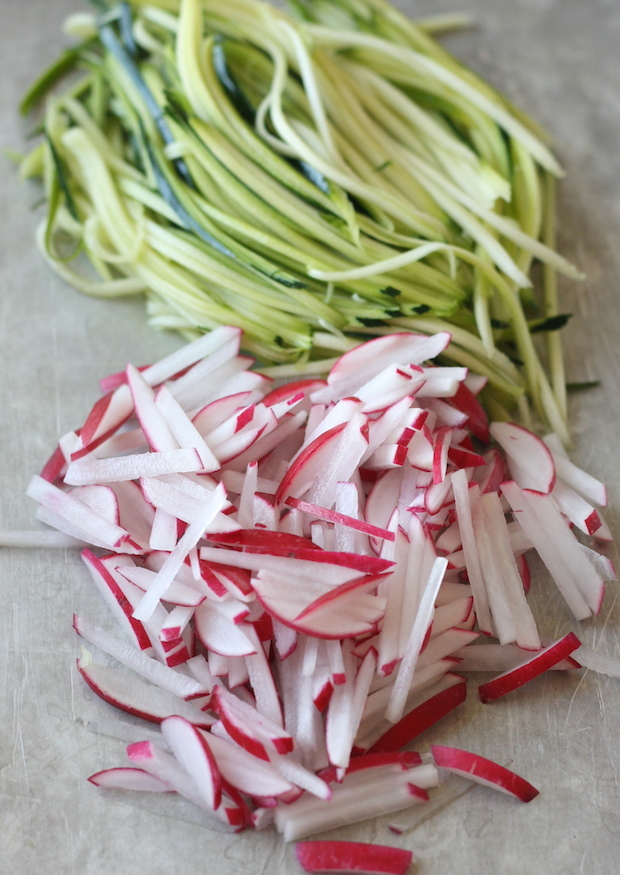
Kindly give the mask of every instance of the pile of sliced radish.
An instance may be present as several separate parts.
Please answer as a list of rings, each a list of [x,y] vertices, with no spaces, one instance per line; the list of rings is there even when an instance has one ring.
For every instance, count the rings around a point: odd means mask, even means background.
[[[422,757],[400,750],[465,700],[466,681],[458,669],[498,671],[479,691],[484,703],[506,694],[550,668],[576,668],[577,636],[542,642],[525,594],[530,583],[524,553],[535,547],[577,619],[599,612],[606,579],[615,576],[609,561],[576,538],[574,528],[603,541],[610,535],[598,509],[606,500],[604,486],[571,463],[553,434],[543,441],[519,425],[487,422],[477,396],[484,382],[463,368],[432,365],[451,340],[446,332],[429,337],[402,333],[371,340],[340,357],[325,380],[306,380],[277,387],[240,354],[240,331],[224,326],[148,368],[132,367],[103,381],[103,392],[80,429],[64,436],[40,476],[33,477],[27,493],[38,502],[37,518],[87,546],[82,555],[87,569],[120,625],[122,638],[76,615],[73,625],[80,636],[112,660],[97,665],[88,650],[77,665],[84,680],[106,702],[161,726],[161,743],[138,740],[127,749],[129,763],[91,776],[97,786],[179,793],[205,810],[205,822],[234,829],[275,825],[287,842],[367,818],[424,804],[447,769],[529,801],[538,792],[522,778],[477,754],[437,745]],[[404,872],[412,857],[403,852],[373,856],[350,843],[304,843],[297,855],[307,870]]]

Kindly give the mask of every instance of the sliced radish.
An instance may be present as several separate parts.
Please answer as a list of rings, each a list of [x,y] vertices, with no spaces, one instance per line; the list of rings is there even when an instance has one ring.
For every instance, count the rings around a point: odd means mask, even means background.
[[[90,452],[118,430],[129,418],[134,411],[134,404],[128,385],[121,385],[118,389],[105,395],[95,403],[79,433],[78,439],[72,453],[72,458],[76,459]]]
[[[390,541],[394,540],[394,533],[386,529],[378,527],[339,512],[305,501],[291,497],[286,499],[286,504],[314,517],[342,526],[348,527],[378,539],[388,540]]]
[[[159,600],[164,594],[190,550],[195,546],[204,533],[206,528],[224,506],[226,499],[224,489],[218,486],[203,507],[200,513],[190,524],[168,557],[158,574],[157,579],[149,589],[134,614],[137,619],[147,619],[152,613]]]
[[[128,532],[115,523],[110,521],[79,501],[69,493],[65,492],[42,478],[35,475],[30,481],[27,491],[27,495],[37,501],[43,507],[54,513],[84,533],[85,539],[90,535],[99,543],[107,545],[108,549],[122,549],[128,552],[138,552]]]
[[[529,802],[538,795],[539,791],[523,778],[502,766],[477,754],[456,748],[431,744],[431,752],[437,765],[459,775],[514,796],[524,802]]]
[[[293,789],[293,785],[279,774],[275,767],[269,763],[254,757],[244,749],[216,735],[198,730],[198,733],[211,752],[224,779],[237,789],[252,796],[258,795],[279,797],[288,793]],[[180,747],[179,752],[184,749]]]
[[[583,619],[600,610],[604,592],[604,580],[583,553],[577,540],[564,522],[560,512],[550,495],[529,490],[520,490],[514,482],[502,484],[502,490],[521,526],[540,555],[577,619]]]
[[[569,656],[574,651],[579,648],[581,643],[575,634],[571,632],[558,641],[550,645],[516,667],[498,676],[492,680],[480,686],[478,690],[481,701],[488,703],[524,685]]]
[[[120,789],[143,792],[174,792],[173,788],[169,786],[162,780],[154,775],[139,768],[124,767],[103,770],[90,776],[88,780],[96,786],[108,789]]]
[[[478,623],[482,631],[488,633],[492,632],[492,623],[488,595],[485,584],[481,565],[479,548],[476,539],[476,512],[479,507],[479,494],[474,484],[470,489],[465,471],[461,468],[451,476],[456,508],[456,514],[462,539],[463,548],[469,581],[471,586]]]
[[[209,807],[215,810],[220,806],[222,795],[222,779],[217,763],[210,746],[206,741],[203,733],[182,716],[174,715],[165,718],[162,722],[161,727],[163,736],[178,760],[192,778],[201,797]]]
[[[386,731],[368,748],[367,753],[372,754],[397,750],[410,742],[465,701],[466,697],[466,681],[457,675],[447,675],[445,679],[438,684],[436,688],[431,688],[430,693],[423,702],[412,709],[391,728]]]
[[[130,761],[162,781],[180,794],[210,814],[214,814],[218,821],[234,825],[227,810],[222,806],[214,813],[209,802],[205,800],[202,794],[189,774],[176,758],[149,741],[135,742],[127,747],[127,754]]]
[[[135,646],[144,651],[151,651],[152,647],[151,641],[147,631],[142,623],[133,617],[133,609],[119,585],[105,565],[90,549],[84,549],[81,554],[83,560],[90,573],[92,579],[124,630],[129,636]]]
[[[389,766],[395,766],[397,770],[409,768],[422,763],[422,756],[417,751],[407,751],[403,752],[391,752],[359,755],[351,758],[349,765],[345,771],[346,776],[365,769]],[[321,776],[325,780],[331,781],[342,780],[344,775],[339,777],[339,770],[332,766],[322,771]]]
[[[196,581],[193,586],[179,580],[177,576],[170,584],[166,592],[164,600],[170,604],[188,607],[196,607],[206,599],[206,593]],[[119,573],[129,581],[142,590],[146,592],[156,579],[156,572],[144,567],[124,565],[118,568]]]
[[[405,875],[413,860],[413,852],[389,846],[346,841],[324,841],[299,841],[295,847],[296,858],[304,870],[311,873],[361,873],[361,875]]]
[[[209,357],[230,345],[236,355],[239,349],[241,338],[241,332],[238,328],[230,326],[221,326],[213,330],[169,355],[155,364],[145,368],[142,374],[148,384],[154,386],[161,384],[175,375],[179,374],[198,362]]]
[[[455,395],[450,399],[450,403],[467,415],[468,419],[467,425],[472,434],[484,443],[489,443],[490,439],[490,435],[488,419],[485,411],[478,399],[474,393],[464,381],[458,385]]]
[[[329,459],[338,443],[346,424],[340,424],[321,434],[304,449],[287,471],[276,492],[276,500],[280,503],[284,503],[289,496],[300,497],[306,493]]]
[[[545,493],[551,492],[555,483],[556,473],[553,457],[545,443],[533,433],[519,425],[507,422],[494,422],[490,429],[491,435],[500,445],[507,455],[508,467],[513,480],[522,488],[532,489]]]
[[[69,465],[64,481],[70,485],[81,485],[111,483],[180,472],[184,473],[201,471],[203,467],[199,454],[193,447],[188,449],[177,449],[121,456],[116,458],[98,459],[86,459],[73,462]]]
[[[127,368],[105,381],[108,394],[95,403],[82,426],[66,433],[28,494],[38,502],[37,517],[62,532],[59,545],[78,539],[107,553],[83,552],[90,574],[129,638],[129,644],[76,616],[75,631],[131,671],[79,661],[81,676],[101,698],[126,712],[160,724],[171,755],[149,739],[128,748],[134,768],[105,770],[92,778],[100,786],[175,790],[201,807],[209,823],[233,829],[274,824],[286,841],[425,802],[440,778],[436,764],[397,751],[464,702],[466,686],[458,665],[504,671],[479,689],[484,702],[494,700],[549,668],[575,668],[578,639],[571,634],[543,649],[526,597],[526,550],[536,548],[578,618],[599,611],[605,580],[615,576],[611,562],[575,538],[570,523],[601,540],[611,536],[597,508],[607,500],[602,485],[571,464],[553,435],[544,440],[512,422],[489,425],[476,396],[486,379],[431,361],[446,349],[450,336],[387,335],[355,348],[336,361],[326,381],[311,379],[275,388],[271,380],[251,370],[254,361],[240,355],[240,331],[230,328],[214,331],[156,365]],[[329,843],[327,858],[307,857],[314,871],[400,872],[410,858]],[[477,755],[436,747],[436,762],[526,797],[528,792],[511,773]],[[472,651],[480,632],[501,642]],[[489,432],[498,445],[480,455],[476,441],[489,441]]]
[[[287,383],[270,391],[262,400],[265,405],[270,407],[284,401],[288,403],[291,399],[306,398],[327,385],[326,380],[316,379],[308,379]]]
[[[220,605],[212,600],[205,600],[194,612],[194,625],[197,636],[208,650],[223,656],[232,657],[248,656],[256,652],[254,645]]]
[[[294,746],[294,738],[277,723],[273,723],[254,708],[229,692],[223,686],[215,685],[210,707],[219,717],[230,735],[237,743],[258,758],[269,761],[269,751],[282,754],[291,752]]]
[[[285,532],[256,529],[240,529],[234,532],[211,535],[209,540],[222,545],[242,548],[248,552],[255,552],[275,556],[289,556],[299,555],[299,550],[314,550],[321,549],[306,538]]]
[[[587,535],[596,535],[603,525],[603,521],[597,510],[569,486],[560,480],[556,480],[552,495],[562,513],[566,515],[571,522]]]
[[[328,377],[328,387],[313,394],[312,398],[315,403],[320,403],[355,393],[367,380],[394,362],[406,363],[418,365],[427,360],[435,357],[445,350],[450,340],[449,333],[441,333],[431,337],[407,334],[396,334],[372,340],[344,354],[332,368]]]
[[[555,434],[550,434],[542,438],[552,454],[558,478],[571,487],[593,504],[603,507],[607,506],[607,490],[604,484],[577,466],[569,460],[561,443]]]
[[[285,807],[276,809],[274,819],[276,827],[282,834],[285,841],[293,841],[321,830],[327,830],[354,823],[382,814],[400,811],[413,805],[427,801],[428,793],[410,782],[408,773],[402,773],[400,777],[389,772],[385,778],[370,780],[365,788],[364,782],[356,782],[350,787],[346,782],[333,788],[332,798],[327,805],[321,800],[305,796]]]
[[[389,704],[386,713],[386,718],[391,722],[396,723],[402,716],[408,693],[425,635],[430,625],[438,592],[446,570],[447,562],[446,558],[437,558],[434,563],[417,609],[415,619],[403,652],[403,658],[399,667],[397,676],[393,685]]]
[[[180,698],[165,690],[146,683],[137,675],[81,659],[77,664],[81,676],[92,690],[102,699],[115,707],[132,715],[157,724],[172,714],[182,715],[196,725],[207,728],[212,724],[213,720],[195,705]]]
[[[204,694],[204,688],[197,682],[178,672],[160,663],[129,645],[112,636],[98,626],[74,614],[73,623],[75,631],[86,640],[148,680],[180,698],[190,699],[194,696]]]

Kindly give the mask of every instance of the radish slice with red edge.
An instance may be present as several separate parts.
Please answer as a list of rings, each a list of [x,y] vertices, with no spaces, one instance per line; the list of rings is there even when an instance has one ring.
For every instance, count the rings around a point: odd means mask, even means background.
[[[160,723],[165,718],[174,714],[182,715],[196,725],[206,729],[213,723],[213,719],[192,702],[187,702],[172,693],[143,681],[137,674],[126,672],[107,666],[96,664],[83,658],[76,663],[81,676],[92,690],[102,699],[120,710],[153,723]]]
[[[358,875],[405,875],[413,860],[413,852],[390,846],[348,841],[325,841],[304,841],[295,843],[295,855],[303,870],[310,873],[358,873]]]
[[[517,774],[498,764],[475,753],[452,747],[437,745],[431,745],[431,752],[437,766],[481,784],[504,792],[524,802],[529,802],[540,793],[535,787]]]
[[[163,720],[161,725],[162,735],[181,764],[191,776],[201,796],[208,806],[215,810],[220,806],[222,795],[222,779],[217,762],[203,734],[191,723],[179,715],[171,715]]]
[[[410,742],[465,701],[466,697],[466,680],[458,676],[446,678],[445,687],[428,699],[410,711],[380,737],[368,750],[368,754],[374,754],[397,750]]]
[[[516,667],[499,675],[492,680],[480,686],[478,690],[481,701],[487,703],[515,690],[542,674],[549,669],[566,658],[581,646],[581,642],[574,633],[570,632],[566,636],[550,645]]]
[[[551,452],[545,443],[532,432],[515,423],[505,422],[496,422],[491,425],[490,430],[491,435],[500,445],[507,455],[508,467],[511,475],[521,488],[535,490],[545,493],[550,493],[555,483],[556,473],[554,461]]]
[[[118,767],[104,770],[89,776],[88,781],[96,786],[108,789],[120,789],[144,792],[174,792],[174,788],[170,787],[161,779],[139,768],[127,767]]]

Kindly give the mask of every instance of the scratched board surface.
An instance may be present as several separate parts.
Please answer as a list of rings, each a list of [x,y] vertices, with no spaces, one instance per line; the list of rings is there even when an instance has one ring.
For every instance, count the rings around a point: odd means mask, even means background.
[[[123,761],[123,731],[131,741],[142,737],[140,729],[118,719],[76,678],[75,661],[81,647],[71,627],[72,611],[105,622],[105,613],[75,553],[5,549],[0,558],[0,873],[154,874],[178,870],[226,875],[282,875],[299,871],[292,852],[273,832],[227,836],[206,831],[192,809],[99,792],[84,780],[92,772]],[[620,4],[607,0],[469,0],[478,26],[446,41],[455,52],[548,127],[568,176],[560,190],[560,249],[589,276],[580,286],[562,282],[563,311],[576,314],[566,333],[570,381],[602,379],[602,386],[571,399],[575,460],[610,485],[607,520],[618,538],[620,494],[619,434],[620,330],[620,117]],[[589,672],[551,675],[488,707],[471,697],[465,709],[420,739],[421,748],[436,740],[474,750],[512,766],[542,790],[528,806],[478,786],[404,837],[391,837],[385,819],[340,831],[339,837],[398,844],[415,850],[420,875],[455,873],[617,873],[620,827],[620,682]],[[36,251],[33,234],[42,214],[33,207],[40,195],[34,186],[21,185],[11,164],[2,158],[0,201],[0,527],[33,528],[33,505],[23,495],[30,475],[39,469],[57,437],[79,423],[93,400],[98,376],[120,369],[128,359],[141,365],[177,347],[179,340],[146,327],[141,301],[103,302],[82,297],[51,275]],[[2,149],[22,147],[30,126],[17,118],[16,103],[34,73],[57,54],[64,42],[59,25],[67,12],[81,8],[78,0],[3,0],[0,45],[0,143]],[[620,611],[614,586],[610,586],[599,619],[577,626],[540,569],[536,569],[534,604],[543,634],[556,637],[574,628],[585,644],[611,656],[620,656]],[[446,0],[400,4],[420,14],[454,9]]]

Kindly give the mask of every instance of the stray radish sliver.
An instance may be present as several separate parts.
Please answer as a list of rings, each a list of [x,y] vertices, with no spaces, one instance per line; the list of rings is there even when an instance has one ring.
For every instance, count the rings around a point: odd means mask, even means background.
[[[302,841],[297,843],[295,849],[296,858],[305,871],[311,873],[358,873],[358,875],[405,875],[414,859],[411,851],[389,846],[347,841],[326,841]]]
[[[609,537],[598,508],[607,501],[604,486],[570,463],[554,434],[541,439],[517,423],[489,423],[476,395],[485,379],[432,360],[447,348],[451,335],[390,334],[355,347],[335,362],[325,380],[313,377],[282,386],[252,370],[253,361],[239,354],[241,339],[238,329],[219,328],[153,366],[128,368],[109,378],[82,426],[66,434],[27,492],[38,503],[37,518],[92,547],[83,551],[84,563],[126,639],[77,616],[75,631],[121,667],[80,660],[82,679],[107,703],[162,727],[162,745],[138,739],[128,750],[130,765],[100,771],[89,780],[99,787],[180,793],[201,808],[210,827],[236,829],[274,825],[286,842],[426,802],[440,779],[439,765],[527,800],[538,792],[516,775],[476,754],[434,745],[432,758],[401,751],[423,732],[430,732],[466,699],[467,679],[457,672],[480,665],[480,648],[468,650],[481,634],[498,641],[484,666],[510,668],[478,689],[487,703],[551,669],[579,665],[569,656],[580,644],[573,633],[543,648],[522,580],[525,550],[536,548],[578,620],[598,612],[613,566],[582,539]],[[405,873],[411,852],[344,842],[302,842],[297,858],[311,872]]]
[[[538,795],[539,791],[528,782],[517,774],[498,764],[475,753],[452,747],[437,745],[431,745],[431,752],[437,766],[482,784],[512,795],[524,802],[529,802]]]
[[[570,632],[560,640],[550,645],[516,667],[497,676],[490,681],[480,686],[478,691],[481,701],[487,703],[507,694],[529,682],[568,657],[582,645],[574,633]]]
[[[146,682],[136,674],[121,671],[110,666],[99,665],[92,662],[87,658],[82,658],[77,663],[80,674],[92,690],[102,699],[118,709],[152,723],[159,723],[168,716],[180,714],[197,726],[208,728],[215,720],[202,710],[192,701],[186,702],[169,692]]]
[[[165,782],[153,775],[139,768],[127,767],[120,767],[100,771],[90,776],[88,780],[96,786],[109,789],[120,789],[144,792],[174,792],[172,787],[167,786]]]

